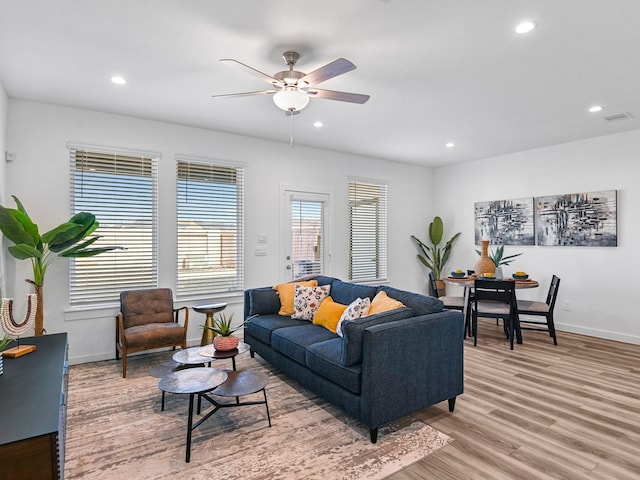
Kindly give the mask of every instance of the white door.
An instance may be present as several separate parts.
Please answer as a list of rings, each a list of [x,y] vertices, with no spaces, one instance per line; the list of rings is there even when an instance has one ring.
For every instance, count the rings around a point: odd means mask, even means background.
[[[282,236],[283,240],[282,259],[282,280],[287,281],[307,275],[327,273],[329,260],[329,215],[330,195],[325,193],[309,192],[285,189],[283,193]]]

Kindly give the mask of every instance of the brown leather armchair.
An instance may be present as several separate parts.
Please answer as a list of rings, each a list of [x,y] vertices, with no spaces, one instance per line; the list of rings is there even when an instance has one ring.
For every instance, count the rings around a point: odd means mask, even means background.
[[[116,360],[122,355],[122,376],[126,379],[127,361],[127,354],[155,348],[181,346],[184,350],[187,345],[188,307],[173,309],[173,297],[172,290],[168,288],[123,291],[120,295],[121,310],[116,317]],[[184,321],[182,326],[179,322],[179,311],[184,311]]]

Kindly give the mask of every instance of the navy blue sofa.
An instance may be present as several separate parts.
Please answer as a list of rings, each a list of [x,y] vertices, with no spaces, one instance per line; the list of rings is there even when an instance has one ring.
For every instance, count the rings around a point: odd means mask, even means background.
[[[319,285],[331,285],[330,295],[336,302],[347,305],[357,298],[374,297],[379,290],[385,290],[388,296],[402,302],[406,307],[346,322],[343,328],[343,338],[309,321],[279,315],[280,301],[276,291],[271,286],[245,290],[244,315],[246,321],[243,340],[251,346],[251,357],[256,353],[305,387],[339,407],[368,426],[372,443],[376,442],[380,426],[448,399],[449,412],[453,412],[457,395],[463,394],[463,317],[460,311],[445,310],[440,299],[384,286],[359,285],[324,276],[316,276]]]

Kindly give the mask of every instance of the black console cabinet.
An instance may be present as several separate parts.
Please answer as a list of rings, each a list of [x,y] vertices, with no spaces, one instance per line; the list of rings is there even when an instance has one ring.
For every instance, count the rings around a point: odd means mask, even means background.
[[[24,345],[37,345],[35,351],[18,358],[4,358],[4,374],[0,376],[0,480],[11,479],[64,479],[64,457],[68,368],[67,345],[67,333],[61,333],[36,337],[22,338],[20,343]]]

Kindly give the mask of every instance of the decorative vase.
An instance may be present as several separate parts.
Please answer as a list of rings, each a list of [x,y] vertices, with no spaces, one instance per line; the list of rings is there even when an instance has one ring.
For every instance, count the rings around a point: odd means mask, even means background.
[[[437,290],[438,297],[441,297],[446,296],[446,285],[444,281],[440,279],[439,279],[435,281]]]
[[[225,351],[233,350],[237,348],[239,343],[239,338],[235,336],[231,335],[227,336],[216,335],[213,340],[214,350]]]
[[[481,240],[481,255],[479,259],[476,263],[474,268],[476,276],[479,277],[484,273],[495,273],[496,267],[492,259],[488,256],[488,252],[489,240]]]
[[[502,268],[500,267],[496,267],[495,270],[495,276],[496,280],[503,280],[503,275]]]

